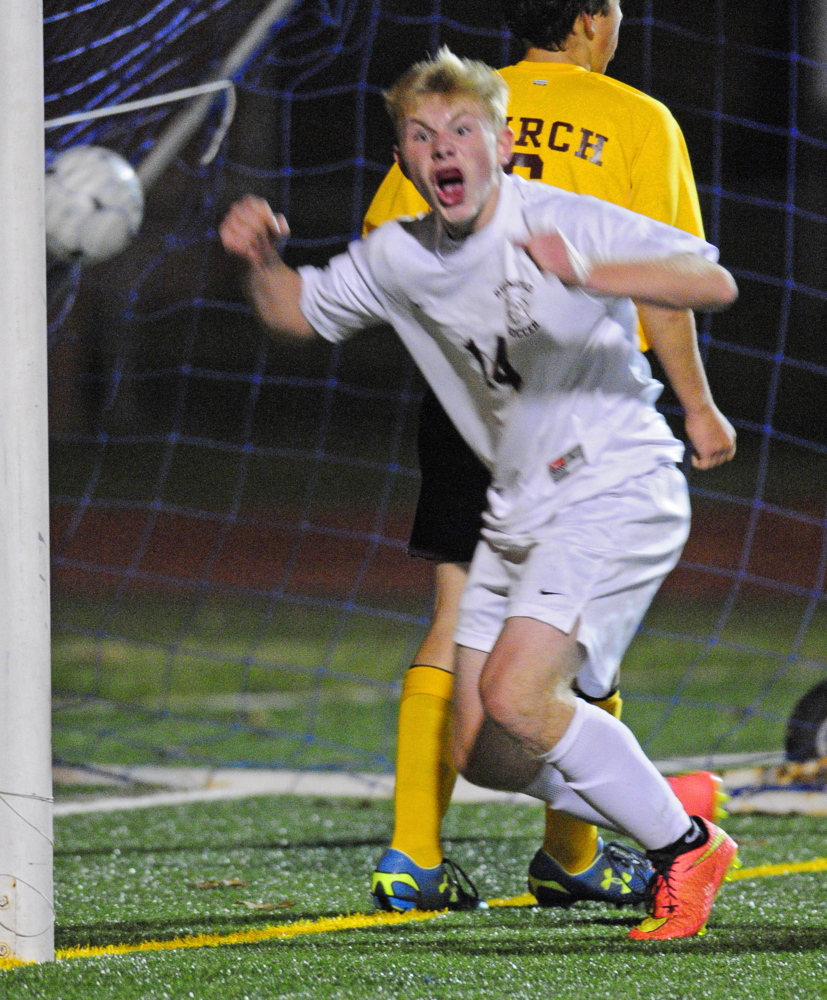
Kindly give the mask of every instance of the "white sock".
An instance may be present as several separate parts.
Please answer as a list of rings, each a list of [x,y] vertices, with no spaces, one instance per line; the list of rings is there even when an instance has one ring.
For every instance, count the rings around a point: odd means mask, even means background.
[[[605,816],[597,811],[580,795],[569,786],[560,771],[551,764],[544,763],[531,783],[521,790],[524,794],[532,796],[545,802],[553,808],[583,821],[616,832],[621,832]]]
[[[686,834],[691,821],[671,788],[644,753],[628,727],[600,708],[577,698],[574,718],[560,741],[541,759],[559,770],[570,790],[581,797],[616,828],[630,835],[649,851],[662,848]]]

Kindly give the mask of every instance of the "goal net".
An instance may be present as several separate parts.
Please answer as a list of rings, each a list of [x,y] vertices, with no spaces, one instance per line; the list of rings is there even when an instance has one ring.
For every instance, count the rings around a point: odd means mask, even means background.
[[[267,197],[292,223],[289,263],[322,263],[358,235],[364,210],[390,162],[392,138],[380,93],[408,64],[441,46],[500,66],[518,58],[519,46],[499,26],[497,4],[459,0],[298,0],[231,73],[233,88],[214,91],[206,117],[149,189],[142,232],[124,252],[104,265],[50,267],[50,387],[53,584],[54,750],[57,761],[87,766],[145,764],[392,770],[399,682],[428,626],[431,596],[430,567],[405,553],[416,493],[415,426],[421,383],[400,345],[385,331],[366,334],[344,348],[276,346],[259,330],[241,294],[239,274],[217,244],[216,225],[232,200],[248,190]],[[746,19],[723,0],[625,0],[621,44],[609,72],[667,102],[685,131],[698,182],[708,234],[739,281],[742,299],[729,313],[700,320],[702,346],[715,396],[739,431],[737,461],[711,473],[688,472],[695,522],[682,562],[663,588],[624,664],[625,717],[653,758],[779,751],[792,705],[826,673],[827,643],[824,597],[827,440],[824,328],[827,309],[825,168],[827,164],[825,64],[802,41],[813,36],[801,3],[756,3]],[[219,77],[227,54],[266,5],[260,0],[45,0],[46,117],[49,121],[171,94]],[[47,127],[48,159],[78,143],[107,146],[140,169],[183,105],[166,100],[119,113]],[[661,405],[680,434],[680,412],[668,391]]]

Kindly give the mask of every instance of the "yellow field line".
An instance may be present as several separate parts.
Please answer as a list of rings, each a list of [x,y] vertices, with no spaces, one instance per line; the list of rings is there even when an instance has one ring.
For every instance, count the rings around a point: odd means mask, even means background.
[[[808,872],[827,871],[827,858],[818,858],[810,861],[784,864],[763,865],[751,868],[736,869],[730,872],[728,878],[733,881],[743,879],[785,875]]]
[[[281,925],[274,925],[226,934],[201,934],[156,942],[150,941],[133,944],[71,948],[56,952],[56,959],[67,959],[160,950],[169,950],[255,943],[277,939],[287,939],[301,935],[330,932],[427,920],[441,915],[448,911],[412,911],[404,913],[390,913],[381,911],[370,914],[356,914],[302,921]]]
[[[55,951],[55,960],[64,960],[144,952],[165,951],[240,944],[249,944],[278,939],[287,939],[301,935],[331,932],[428,920],[446,914],[446,911],[413,911],[405,913],[378,912],[370,914],[356,914],[300,921],[282,925],[270,925],[259,928],[225,934],[201,934],[164,940],[101,946],[75,947]],[[14,959],[0,958],[0,970],[20,967],[29,963]]]
[[[488,901],[489,907],[508,907],[531,906],[536,904],[536,898],[531,894],[527,893],[522,895],[508,898],[495,898]]]
[[[56,951],[55,958],[62,960],[146,952],[257,943],[272,940],[285,940],[296,936],[401,924],[429,920],[442,915],[448,911],[412,911],[405,913],[389,913],[380,911],[372,914],[353,914],[264,927],[225,934],[201,934],[164,940],[90,947],[75,947]],[[731,871],[729,878],[733,880],[778,876],[809,872],[827,871],[827,858],[818,858],[811,861],[757,866]],[[533,905],[536,901],[532,895],[524,894],[519,896],[489,900],[490,907],[516,907]],[[15,968],[27,964],[14,959],[0,959],[0,970]]]

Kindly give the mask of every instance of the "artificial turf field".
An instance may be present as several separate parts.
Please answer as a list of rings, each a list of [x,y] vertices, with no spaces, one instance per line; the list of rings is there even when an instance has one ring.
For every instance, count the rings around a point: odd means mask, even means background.
[[[94,1000],[274,1000],[280,998],[560,998],[583,1000],[827,997],[827,822],[823,817],[731,816],[725,824],[741,845],[742,868],[721,891],[705,936],[678,942],[640,945],[625,938],[637,914],[586,903],[567,911],[541,910],[525,905],[496,905],[488,910],[400,922],[374,912],[367,893],[370,869],[390,836],[391,804],[386,801],[273,797],[60,817],[56,820],[57,963],[0,969],[1,999]],[[454,804],[445,823],[449,852],[477,883],[484,898],[523,903],[525,868],[541,837],[541,810],[523,806]]]
[[[742,877],[722,888],[706,937],[663,945],[632,943],[625,934],[640,916],[587,903],[563,913],[516,905],[400,923],[373,916],[367,888],[372,867],[390,837],[391,805],[381,801],[262,798],[60,818],[56,822],[57,963],[0,971],[0,1000],[36,997],[45,1000],[273,1000],[277,998],[607,998],[827,998],[827,820],[807,817],[733,817],[726,825],[741,844]],[[218,586],[197,559],[211,536],[198,517],[178,541],[138,558],[126,543],[146,526],[131,508],[156,496],[131,494],[147,476],[123,475],[105,495],[119,513],[115,531],[87,515],[65,552],[53,582],[54,752],[64,763],[224,765],[390,771],[400,679],[423,635],[430,610],[430,575],[404,552],[408,521],[381,527],[399,545],[382,548],[382,559],[365,561],[372,535],[314,553],[298,577],[281,573],[300,518],[279,507],[283,468],[268,461],[274,530],[230,551]],[[746,563],[746,522],[754,489],[744,461],[706,475],[704,488],[742,498],[732,522],[730,505],[702,496],[686,563],[669,579],[624,662],[624,717],[655,760],[686,754],[780,750],[793,704],[825,673],[827,616],[813,594],[821,589],[820,535],[789,538],[761,519]],[[446,820],[449,851],[489,898],[513,899],[525,893],[525,869],[542,836],[540,809],[456,804]],[[351,517],[353,496],[370,494],[367,481],[326,483],[320,495],[344,493],[343,503],[309,518],[326,530],[373,531],[374,520]],[[186,488],[214,488],[217,469],[196,464]],[[183,493],[171,498],[183,511],[210,505]],[[777,505],[811,513],[803,501],[767,494]],[[85,489],[67,482],[58,492],[75,497]],[[801,485],[800,463],[783,483]],[[824,495],[808,481],[806,496]],[[76,464],[56,461],[58,474]],[[247,883],[197,888],[209,882]]]

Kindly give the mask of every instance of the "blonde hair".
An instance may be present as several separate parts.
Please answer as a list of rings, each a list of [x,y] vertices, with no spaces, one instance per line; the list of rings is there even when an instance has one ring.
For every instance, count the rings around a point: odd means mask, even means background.
[[[480,104],[495,132],[507,125],[508,85],[498,73],[483,62],[457,57],[444,45],[433,58],[419,62],[410,67],[384,95],[387,110],[399,136],[405,118],[423,99],[432,95],[439,95],[449,98],[467,97]]]

